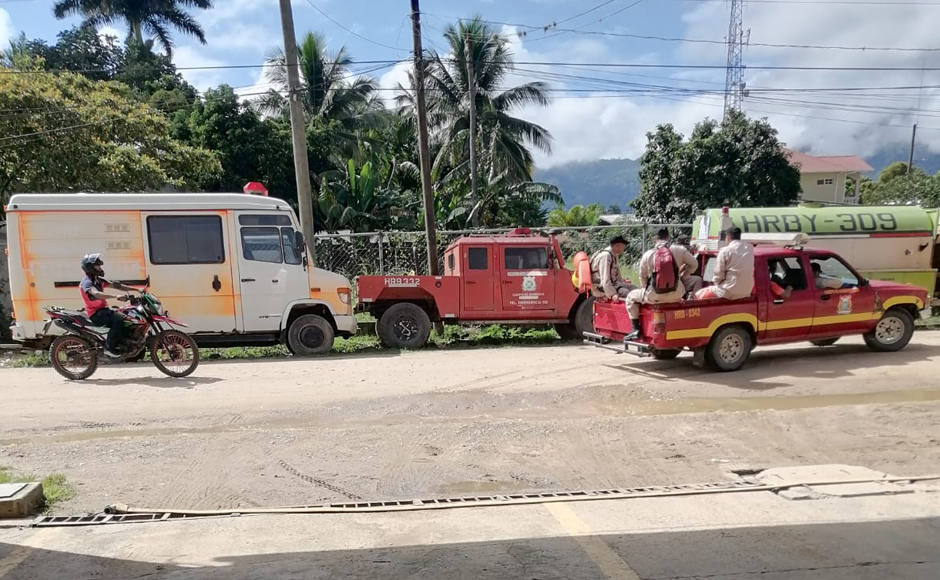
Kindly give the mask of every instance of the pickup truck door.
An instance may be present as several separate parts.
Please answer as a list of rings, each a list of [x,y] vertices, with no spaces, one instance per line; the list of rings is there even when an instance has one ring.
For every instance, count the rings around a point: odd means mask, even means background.
[[[846,263],[839,257],[832,254],[809,254],[808,258],[812,268],[814,264],[820,266],[820,276],[810,276],[816,306],[811,334],[816,337],[830,337],[842,334],[863,333],[868,331],[873,324],[872,315],[875,309],[875,300],[874,291],[868,286],[860,286],[860,276]]]
[[[462,246],[461,265],[463,288],[463,306],[464,310],[476,312],[490,312],[494,310],[495,304],[494,296],[495,274],[495,259],[492,244],[467,244]]]
[[[815,309],[815,294],[807,275],[805,265],[798,256],[778,257],[770,257],[762,263],[758,261],[758,275],[761,268],[765,268],[767,273],[764,277],[758,278],[756,286],[759,293],[760,314],[759,318],[764,329],[759,342],[767,344],[798,341],[808,337],[811,330]],[[772,289],[772,283],[785,290],[788,286],[792,289],[789,297],[785,298],[776,295]]]
[[[502,247],[500,270],[500,287],[503,311],[536,311],[553,310],[555,303],[555,270],[549,267],[548,248],[543,245],[539,246],[507,245]]]

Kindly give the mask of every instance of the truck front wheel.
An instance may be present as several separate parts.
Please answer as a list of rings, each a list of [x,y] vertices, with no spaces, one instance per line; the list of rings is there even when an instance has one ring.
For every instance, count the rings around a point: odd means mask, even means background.
[[[752,350],[752,340],[750,334],[743,328],[739,326],[730,326],[722,329],[713,337],[705,353],[706,361],[712,369],[722,372],[736,371],[745,364]]]
[[[299,317],[292,322],[288,329],[287,336],[287,346],[291,353],[298,356],[313,356],[327,353],[332,349],[335,336],[334,330],[328,321],[322,317],[314,314],[308,314]]]
[[[583,340],[585,332],[594,333],[593,312],[594,297],[588,297],[575,310],[571,318],[571,322],[565,325],[556,325],[555,330],[563,340]]]
[[[377,323],[377,332],[381,340],[385,345],[395,348],[404,348],[413,349],[423,347],[428,341],[432,326],[430,319],[427,313],[417,305],[409,303],[400,303],[392,306],[382,314]]]
[[[896,352],[904,348],[911,340],[915,327],[913,319],[909,313],[897,307],[886,312],[879,321],[873,331],[863,336],[864,340],[869,348],[878,352]]]

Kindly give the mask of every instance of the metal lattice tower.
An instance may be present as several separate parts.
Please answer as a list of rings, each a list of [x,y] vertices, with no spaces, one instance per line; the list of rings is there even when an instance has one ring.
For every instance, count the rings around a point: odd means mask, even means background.
[[[726,80],[724,99],[724,109],[725,113],[730,110],[741,110],[745,93],[743,51],[746,44],[743,20],[744,0],[730,0],[730,19],[727,39],[728,49]]]

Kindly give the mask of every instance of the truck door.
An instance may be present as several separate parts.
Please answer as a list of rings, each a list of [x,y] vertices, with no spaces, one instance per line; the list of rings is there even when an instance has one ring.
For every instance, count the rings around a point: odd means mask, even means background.
[[[168,312],[188,325],[191,332],[233,332],[236,326],[231,260],[226,251],[229,246],[228,230],[225,226],[226,211],[210,212],[145,212],[141,214],[146,238],[147,268],[151,290],[162,302]]]
[[[304,268],[302,255],[295,243],[295,231],[290,218],[285,212],[237,212],[239,280],[241,292],[241,308],[244,332],[275,332],[280,329],[282,316],[289,303],[298,299],[309,298],[310,294],[307,274]]]
[[[811,334],[817,337],[836,336],[840,334],[866,331],[870,326],[875,304],[874,293],[870,287],[859,287],[859,276],[840,258],[831,254],[810,254],[809,259],[812,272],[810,276],[815,300],[815,313]]]
[[[787,257],[768,257],[766,263],[768,282],[759,281],[756,285],[759,292],[763,293],[759,301],[762,306],[760,320],[765,323],[762,342],[769,343],[801,340],[809,335],[815,308],[815,298],[813,289],[802,260],[797,255]],[[785,298],[773,292],[771,283],[775,283],[780,289],[792,288],[790,296]]]
[[[500,270],[500,285],[502,309],[509,311],[532,311],[553,310],[555,302],[554,272],[549,266],[547,246],[529,245],[514,245],[502,246]]]
[[[464,309],[468,311],[488,312],[494,310],[494,296],[495,276],[494,257],[492,253],[492,244],[467,244],[462,246],[462,260],[463,300]]]

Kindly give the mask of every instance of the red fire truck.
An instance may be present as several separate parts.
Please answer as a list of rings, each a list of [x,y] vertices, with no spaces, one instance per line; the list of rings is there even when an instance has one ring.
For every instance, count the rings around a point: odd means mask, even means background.
[[[398,348],[418,348],[426,345],[433,323],[456,324],[476,324],[553,325],[563,338],[580,339],[587,332],[592,332],[592,298],[578,291],[572,281],[572,271],[567,269],[560,245],[555,236],[534,234],[527,228],[519,228],[503,236],[465,236],[452,243],[444,253],[444,272],[442,276],[362,276],[357,279],[358,309],[375,315],[377,333],[384,344]]]
[[[872,350],[888,352],[902,350],[912,338],[915,318],[929,315],[927,292],[919,286],[866,279],[835,252],[801,247],[807,240],[805,234],[795,234],[788,243],[773,242],[770,235],[755,243],[755,290],[749,298],[731,301],[723,299],[685,301],[672,304],[642,305],[640,320],[643,338],[638,341],[625,341],[633,326],[623,304],[597,300],[594,306],[594,332],[585,333],[585,343],[619,352],[672,360],[684,350],[693,351],[696,366],[707,365],[716,371],[735,371],[743,366],[755,346],[807,341],[817,346],[833,345],[841,336],[861,335]],[[705,279],[710,281],[715,267],[717,250],[706,250],[699,254]],[[791,293],[785,298],[773,292],[773,282],[779,289],[792,288]],[[822,278],[814,278],[812,268],[815,263],[821,267]]]

